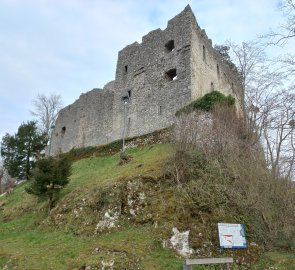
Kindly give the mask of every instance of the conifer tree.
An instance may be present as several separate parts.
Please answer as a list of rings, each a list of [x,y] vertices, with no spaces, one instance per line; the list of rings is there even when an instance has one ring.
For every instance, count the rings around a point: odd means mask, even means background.
[[[45,147],[47,143],[48,139],[45,133],[40,134],[37,129],[36,122],[30,121],[22,124],[18,129],[18,132],[14,135],[7,134],[2,138],[1,147],[1,155],[4,161],[4,166],[12,177],[23,179],[28,179],[31,175],[31,171],[34,166],[37,157],[40,153]]]
[[[69,178],[71,174],[71,161],[65,156],[63,157],[57,157],[55,158],[51,157],[40,159],[36,162],[36,166],[33,172],[33,178],[30,186],[26,190],[29,194],[33,194],[42,200],[48,200],[48,212],[49,214],[57,199],[58,201],[60,190],[63,188],[69,183]]]

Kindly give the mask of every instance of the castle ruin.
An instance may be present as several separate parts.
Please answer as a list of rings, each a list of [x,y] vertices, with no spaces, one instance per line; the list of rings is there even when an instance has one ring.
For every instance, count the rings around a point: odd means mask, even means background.
[[[105,144],[122,138],[124,123],[124,104],[122,97],[130,99],[126,107],[126,136],[131,137],[146,134],[172,125],[175,120],[175,112],[196,99],[213,90],[217,90],[226,95],[231,94],[236,100],[237,111],[242,115],[243,101],[243,91],[236,72],[230,69],[224,62],[219,54],[212,47],[212,42],[198,25],[190,6],[187,6],[182,12],[169,21],[166,30],[157,29],[143,36],[141,44],[136,42],[127,46],[118,53],[118,57],[115,80],[105,85],[103,89],[96,88],[82,95],[72,104],[61,110],[58,117],[52,134],[51,153],[67,152],[74,148]]]

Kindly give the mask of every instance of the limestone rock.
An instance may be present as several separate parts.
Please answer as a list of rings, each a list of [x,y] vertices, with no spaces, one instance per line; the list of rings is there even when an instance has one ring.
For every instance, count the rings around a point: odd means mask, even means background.
[[[190,255],[194,252],[189,246],[189,231],[179,232],[179,230],[178,229],[174,227],[172,230],[174,234],[170,239],[170,242],[173,248],[181,255],[186,257]]]

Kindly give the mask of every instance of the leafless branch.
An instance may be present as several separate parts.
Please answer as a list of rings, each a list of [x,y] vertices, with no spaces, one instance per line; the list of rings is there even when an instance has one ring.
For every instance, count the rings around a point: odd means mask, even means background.
[[[36,98],[36,99],[33,100],[34,110],[31,111],[31,114],[36,117],[38,123],[42,132],[45,132],[48,136],[52,125],[54,125],[58,113],[62,107],[62,102],[61,97],[60,95],[52,94],[51,95],[47,97],[46,95],[42,94],[38,94]]]

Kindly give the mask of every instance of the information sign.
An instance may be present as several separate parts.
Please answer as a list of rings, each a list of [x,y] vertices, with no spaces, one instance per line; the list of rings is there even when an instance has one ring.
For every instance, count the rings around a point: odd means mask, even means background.
[[[222,248],[246,248],[246,242],[244,225],[242,224],[241,224],[240,224],[218,223],[218,230],[219,234],[220,246]]]

